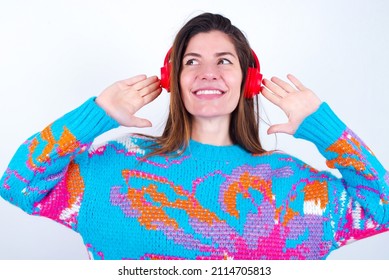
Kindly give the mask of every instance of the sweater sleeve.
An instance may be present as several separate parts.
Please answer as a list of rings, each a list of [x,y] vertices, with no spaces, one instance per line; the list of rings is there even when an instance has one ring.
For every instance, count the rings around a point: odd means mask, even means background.
[[[321,153],[326,159],[327,165],[331,168],[338,169],[343,177],[339,179],[334,176],[328,176],[328,193],[329,201],[328,205],[330,214],[333,238],[336,246],[341,246],[353,241],[388,230],[389,226],[389,174],[371,151],[355,133],[348,128],[335,114],[326,103],[322,103],[317,111],[305,119],[293,136],[313,142]]]
[[[79,107],[53,122],[42,131],[28,138],[17,150],[0,181],[0,195],[6,200],[19,207],[29,214],[48,217],[75,230],[77,225],[77,217],[80,207],[84,190],[84,176],[81,166],[87,165],[88,159],[87,150],[97,136],[113,128],[117,127],[118,123],[107,115],[95,102],[92,97]]]

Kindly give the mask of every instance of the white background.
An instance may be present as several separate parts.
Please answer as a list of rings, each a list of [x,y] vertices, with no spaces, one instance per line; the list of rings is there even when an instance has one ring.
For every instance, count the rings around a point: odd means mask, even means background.
[[[231,1],[189,0],[142,1],[118,0],[102,1],[48,0],[0,0],[0,175],[4,172],[18,146],[29,136],[42,129],[52,121],[78,106],[91,96],[96,96],[106,87],[115,81],[139,74],[158,75],[166,53],[176,33],[187,20],[205,11],[220,13],[230,18],[235,25],[244,31],[260,60],[262,73],[268,78],[275,75],[285,78],[286,74],[293,73],[308,87],[314,90],[321,99],[329,103],[338,116],[361,137],[376,154],[385,167],[389,168],[388,138],[389,101],[387,85],[389,74],[389,1],[380,0],[317,0],[295,0],[291,1],[271,0],[235,0]],[[0,198],[0,259],[84,259],[88,257],[81,238],[69,229],[45,218],[30,216]],[[326,169],[325,161],[312,144],[286,135],[268,136],[264,133],[268,126],[263,122],[261,136],[266,149],[278,148],[300,158],[319,169]],[[328,259],[389,259],[389,232],[348,245],[332,253]],[[155,126],[142,132],[158,135],[163,127],[170,95],[164,92],[156,101],[140,111],[139,116],[148,116]],[[283,113],[267,101],[263,101],[265,120],[274,123],[286,121]],[[134,130],[121,128],[100,137],[96,142]]]

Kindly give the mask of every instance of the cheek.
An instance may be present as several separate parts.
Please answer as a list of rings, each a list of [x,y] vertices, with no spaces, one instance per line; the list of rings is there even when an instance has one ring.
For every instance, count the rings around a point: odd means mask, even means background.
[[[228,102],[228,108],[226,108],[227,110],[231,112],[235,110],[237,107],[239,103],[240,98],[240,94],[234,94],[234,96],[233,94]]]
[[[190,81],[190,80],[188,76],[186,75],[180,75],[180,79],[179,84],[181,97],[184,103],[185,106],[186,104],[188,99],[189,91],[190,85],[189,87]]]
[[[234,99],[235,97],[238,102],[241,93],[242,83],[242,75],[237,74],[237,75],[232,77],[229,79],[229,83],[231,87],[230,89],[234,92],[233,93]]]

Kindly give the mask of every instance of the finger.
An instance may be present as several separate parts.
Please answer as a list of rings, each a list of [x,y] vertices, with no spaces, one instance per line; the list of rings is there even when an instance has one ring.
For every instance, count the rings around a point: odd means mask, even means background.
[[[285,91],[288,92],[293,92],[297,90],[294,88],[288,83],[277,77],[273,77],[272,76],[271,81],[280,87]]]
[[[160,87],[155,90],[151,92],[145,96],[143,97],[145,105],[146,104],[147,104],[151,102],[155,99],[161,94],[162,90],[162,88]]]
[[[281,98],[280,96],[275,94],[271,91],[264,87],[262,87],[261,90],[262,95],[271,102],[276,105],[279,106],[280,100],[281,102]]]
[[[146,79],[147,77],[146,75],[142,74],[140,75],[139,75],[123,80],[123,81],[126,85],[131,86],[141,81]]]
[[[159,88],[161,88],[161,85],[159,80],[157,80],[157,81],[147,86],[140,90],[139,91],[140,96],[144,97],[149,94],[153,92]]]
[[[288,74],[287,77],[294,85],[295,87],[301,91],[306,89],[306,88],[296,77],[291,74]]]
[[[148,86],[160,80],[159,79],[157,76],[151,76],[133,85],[133,89],[137,90],[139,91]]]
[[[264,78],[263,83],[271,92],[272,90],[273,94],[275,94],[281,97],[286,97],[287,94],[286,91],[276,84],[271,81],[267,79],[265,79]]]

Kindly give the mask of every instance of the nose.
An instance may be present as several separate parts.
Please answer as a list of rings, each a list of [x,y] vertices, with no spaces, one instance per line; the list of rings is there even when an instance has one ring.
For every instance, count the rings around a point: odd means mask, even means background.
[[[217,80],[220,76],[220,72],[217,66],[218,65],[208,64],[204,64],[199,68],[198,77],[199,79],[204,80]]]

